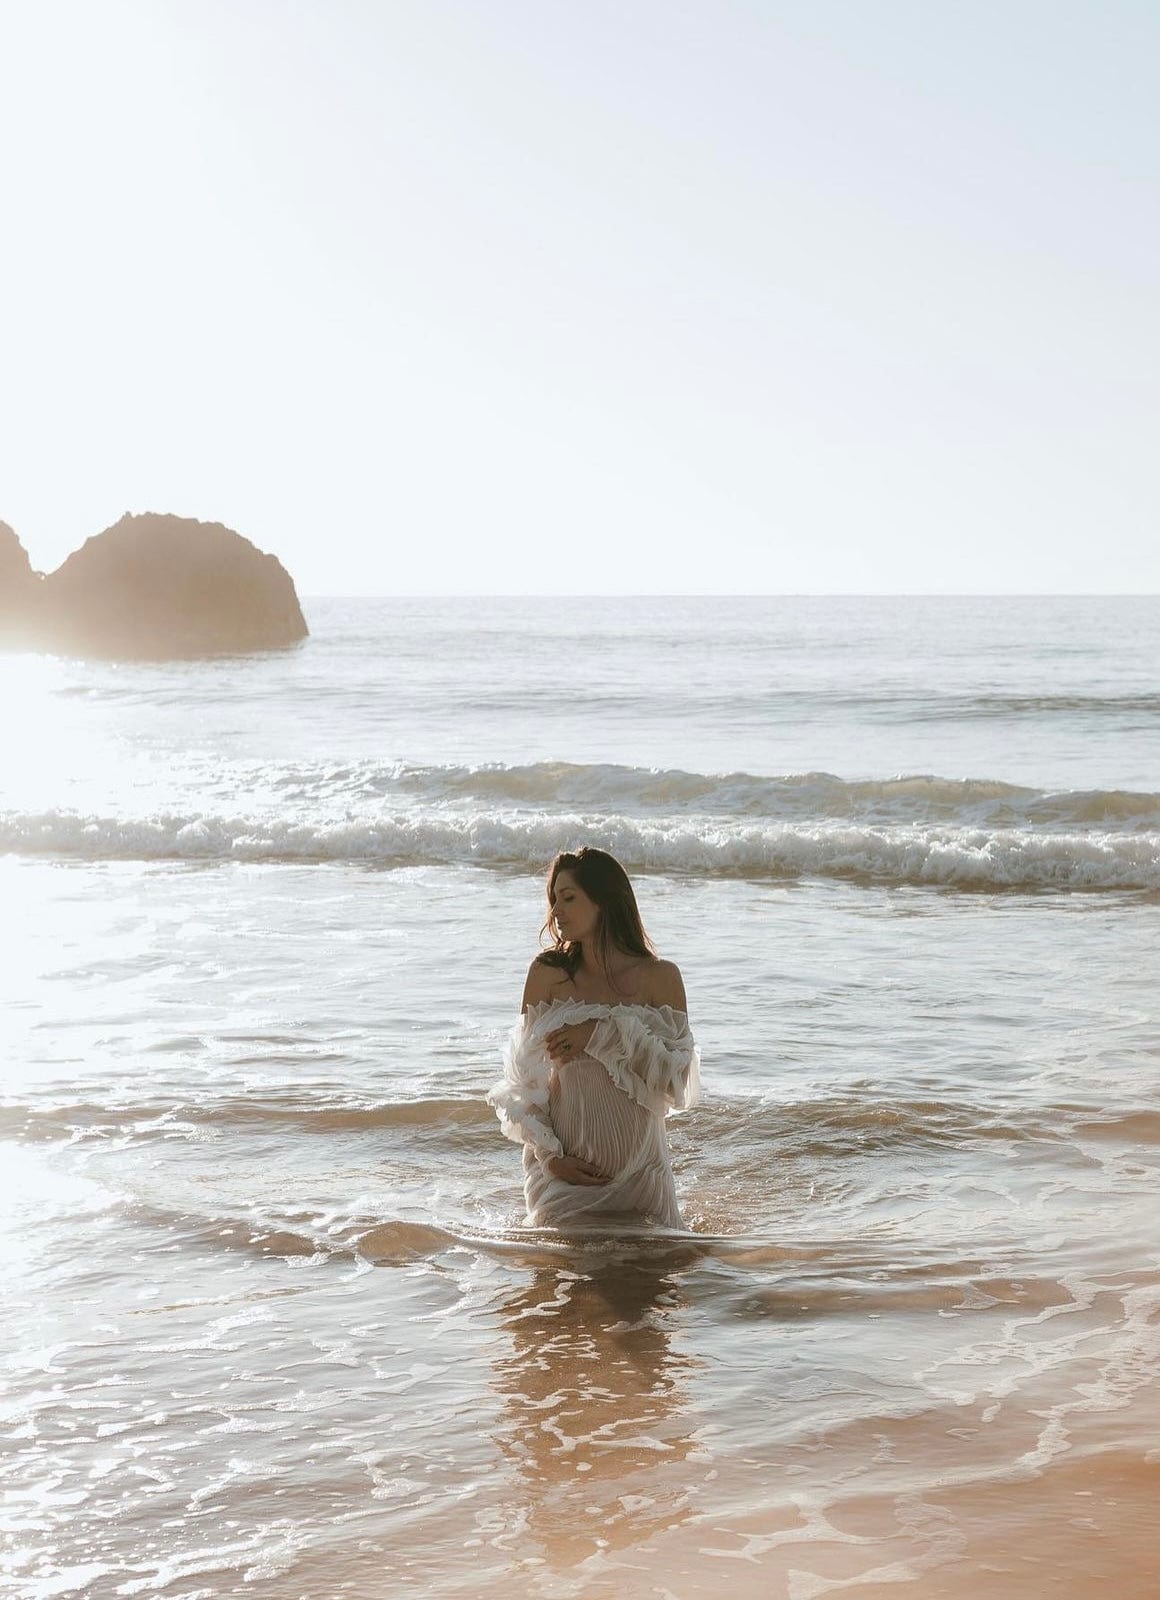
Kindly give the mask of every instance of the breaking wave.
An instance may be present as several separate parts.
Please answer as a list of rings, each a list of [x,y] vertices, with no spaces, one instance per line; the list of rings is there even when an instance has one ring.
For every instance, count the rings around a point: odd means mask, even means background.
[[[390,786],[434,801],[475,800],[617,809],[624,812],[691,810],[715,815],[784,818],[871,816],[884,822],[925,820],[989,821],[999,824],[1120,824],[1160,827],[1160,794],[1129,791],[1043,791],[992,779],[951,779],[925,774],[850,781],[824,771],[765,777],[742,772],[711,776],[677,769],[651,770],[621,765],[547,762],[518,766],[400,766],[390,770]]]
[[[419,764],[370,760],[346,763],[241,764],[187,772],[187,787],[225,802],[229,796],[265,799],[273,808],[300,808],[309,816],[376,805],[497,808],[597,810],[635,817],[682,814],[792,821],[849,818],[886,823],[938,822],[1006,827],[1160,828],[1160,794],[1128,790],[1042,790],[988,778],[949,778],[928,774],[905,774],[876,779],[847,780],[824,771],[769,776],[740,772],[707,774],[676,769],[652,769],[620,764],[548,761],[525,764]]]
[[[610,848],[630,870],[750,878],[841,877],[895,884],[1066,890],[1160,890],[1160,832],[957,825],[863,821],[748,821],[726,816],[654,816],[647,820],[619,813],[595,815],[486,810],[438,811],[426,807],[405,814],[354,816],[328,822],[268,815],[165,814],[135,818],[92,816],[66,811],[0,814],[0,850],[26,856],[103,860],[165,860],[199,862],[345,862],[387,867],[453,864],[538,870],[559,849],[587,842]]]

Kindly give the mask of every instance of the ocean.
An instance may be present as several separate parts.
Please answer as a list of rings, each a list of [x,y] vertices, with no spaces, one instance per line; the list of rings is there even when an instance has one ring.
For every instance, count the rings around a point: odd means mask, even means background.
[[[581,598],[305,600],[311,639],[287,653],[169,666],[0,657],[0,894],[7,936],[2,967],[4,1368],[0,1592],[28,1600],[174,1599],[664,1600],[914,1596],[916,1600],[1154,1600],[1160,1593],[1160,1001],[1160,598]],[[524,1227],[518,1153],[485,1103],[545,916],[544,871],[555,849],[587,842],[613,850],[630,870],[657,949],[682,967],[703,1062],[704,1102],[670,1124],[685,1234],[618,1230],[573,1239]]]

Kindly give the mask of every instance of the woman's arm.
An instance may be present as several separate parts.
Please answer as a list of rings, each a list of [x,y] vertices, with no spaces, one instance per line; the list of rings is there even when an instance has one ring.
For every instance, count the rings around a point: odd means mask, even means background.
[[[523,995],[521,1020],[511,1032],[505,1054],[505,1078],[488,1093],[488,1100],[498,1114],[503,1134],[525,1146],[525,1162],[529,1157],[538,1162],[550,1176],[574,1185],[603,1185],[610,1181],[608,1176],[589,1163],[565,1155],[551,1123],[548,1107],[548,1073],[543,1048],[530,1038],[525,1018],[529,1007],[552,997],[553,970],[535,960],[529,969]]]
[[[650,967],[647,1005],[659,1007],[664,1006],[687,1014],[687,1001],[682,977],[678,967],[672,962],[657,960]],[[545,1045],[549,1055],[556,1067],[564,1066],[584,1055],[597,1026],[595,1020],[561,1026],[546,1036]]]
[[[487,1099],[499,1117],[502,1132],[510,1139],[529,1147],[541,1162],[563,1151],[552,1126],[548,1109],[550,1068],[541,1045],[531,1036],[527,1015],[529,1007],[548,996],[542,992],[549,974],[543,964],[534,960],[529,969],[524,991],[521,1018],[508,1036],[504,1053],[505,1077],[488,1092]]]

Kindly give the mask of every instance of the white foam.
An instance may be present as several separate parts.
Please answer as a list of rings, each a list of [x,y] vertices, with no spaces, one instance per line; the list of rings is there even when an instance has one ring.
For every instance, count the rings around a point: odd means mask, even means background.
[[[646,821],[621,815],[551,815],[505,811],[422,811],[348,818],[332,822],[288,819],[277,814],[244,816],[165,814],[141,817],[88,816],[66,811],[0,814],[0,850],[34,856],[63,856],[88,860],[345,861],[386,865],[467,863],[540,869],[556,850],[590,842],[612,850],[630,869],[686,874],[751,877],[848,876],[893,883],[1075,890],[1144,890],[1160,888],[1160,833],[1042,832],[1031,829],[842,823],[743,822],[699,817],[661,817]]]

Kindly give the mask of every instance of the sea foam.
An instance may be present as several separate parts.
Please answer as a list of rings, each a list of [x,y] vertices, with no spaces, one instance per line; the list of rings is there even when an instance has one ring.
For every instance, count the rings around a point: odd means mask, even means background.
[[[276,815],[164,814],[127,818],[58,811],[0,814],[0,851],[28,856],[131,860],[358,862],[387,867],[420,864],[469,864],[539,870],[556,851],[586,842],[609,848],[630,870],[762,878],[813,876],[860,878],[888,883],[1069,890],[1148,890],[1160,888],[1160,833],[845,822],[757,822],[711,817],[662,816],[644,820],[620,814],[528,814],[510,810],[436,811],[426,808],[419,812],[325,820],[295,820]]]

